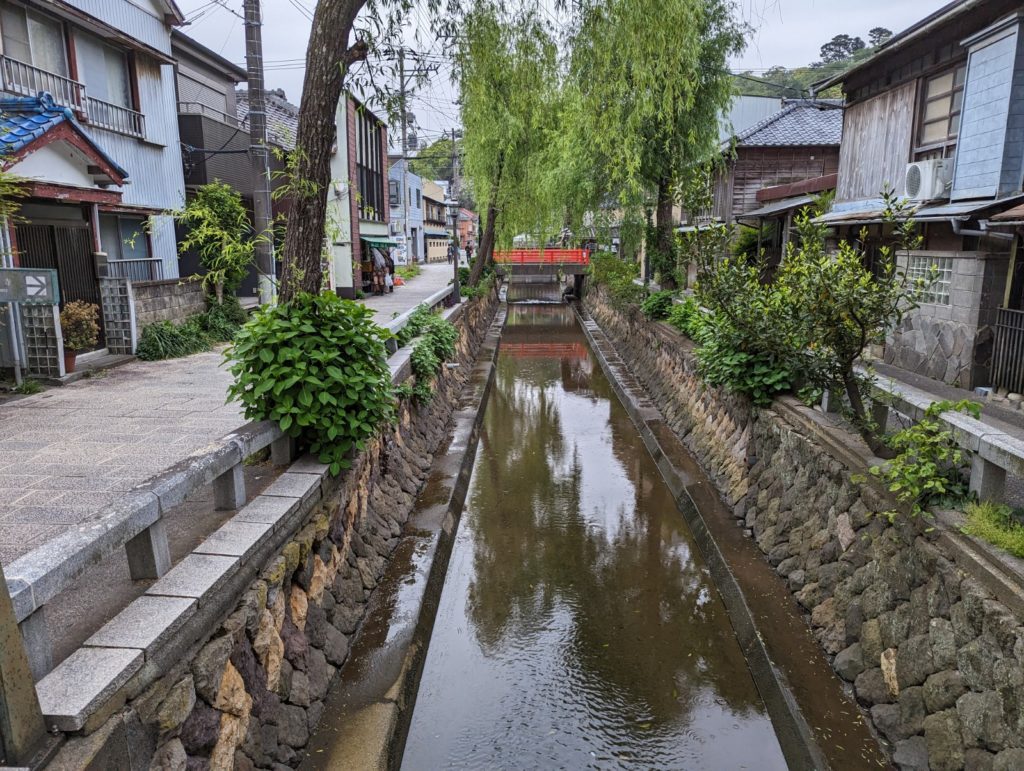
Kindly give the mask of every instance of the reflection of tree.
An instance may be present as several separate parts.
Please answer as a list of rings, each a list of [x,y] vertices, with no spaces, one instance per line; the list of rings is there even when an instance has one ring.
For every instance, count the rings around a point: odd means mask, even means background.
[[[474,579],[470,587],[469,612],[479,644],[487,654],[499,654],[510,638],[542,635],[556,613],[572,615],[571,655],[565,657],[571,673],[600,704],[625,699],[638,719],[664,723],[685,717],[710,692],[738,713],[761,707],[727,617],[694,550],[676,507],[628,418],[599,369],[584,361],[500,358],[495,385],[487,410],[471,503],[474,513]],[[585,470],[589,479],[625,473],[632,488],[614,511],[584,510]],[[563,410],[570,399],[581,397],[610,403],[606,425],[576,425],[581,415]],[[600,436],[608,443],[607,455],[582,458],[576,441]],[[528,339],[536,313],[520,315],[504,336]],[[547,315],[542,328],[546,331],[557,322]],[[588,386],[590,392],[566,395]],[[602,462],[618,468],[601,469]]]

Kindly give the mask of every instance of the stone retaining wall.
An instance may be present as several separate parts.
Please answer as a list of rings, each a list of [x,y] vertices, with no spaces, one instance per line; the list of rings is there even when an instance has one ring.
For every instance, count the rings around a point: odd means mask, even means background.
[[[324,496],[306,522],[241,595],[230,614],[213,628],[205,642],[184,652],[167,672],[132,699],[92,735],[74,739],[54,764],[61,768],[241,769],[294,767],[321,717],[327,693],[348,656],[349,644],[414,504],[414,500],[447,433],[450,420],[496,308],[496,294],[467,303],[459,321],[458,368],[443,368],[436,381],[434,398],[422,408],[404,404],[396,427],[371,441],[349,469],[334,480],[325,480]],[[104,739],[117,730],[124,737],[115,743]]]
[[[199,282],[176,279],[167,280],[131,282],[135,301],[136,325],[140,335],[145,326],[155,322],[167,320],[177,323],[181,323],[190,316],[204,312],[206,308],[205,297]]]
[[[918,521],[893,524],[874,514],[893,507],[884,494],[869,484],[853,482],[850,457],[843,449],[856,444],[848,437],[816,437],[791,403],[777,402],[777,409],[757,410],[699,381],[690,342],[670,328],[613,310],[598,290],[587,297],[588,309],[647,388],[669,424],[714,479],[721,493],[808,615],[815,634],[837,673],[851,685],[898,767],[912,769],[1024,769],[1024,628],[1019,617],[989,590],[983,573],[957,543],[963,537]]]

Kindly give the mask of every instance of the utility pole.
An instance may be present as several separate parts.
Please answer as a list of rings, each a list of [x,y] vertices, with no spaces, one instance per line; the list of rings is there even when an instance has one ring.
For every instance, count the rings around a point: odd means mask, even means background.
[[[408,218],[408,168],[407,145],[407,118],[406,95],[407,86],[405,74],[405,50],[404,45],[399,51],[400,110],[401,153],[402,163],[402,184],[401,189],[403,212],[402,228],[405,239],[407,263],[413,262],[412,248]]]
[[[458,222],[459,204],[455,194],[455,177],[456,151],[455,147],[456,137],[456,130],[452,127],[452,177],[449,183],[448,197],[451,204],[453,241],[456,246],[454,265],[452,300],[453,305],[461,302],[459,274],[460,260],[460,252],[457,231]]]
[[[248,114],[250,138],[250,156],[254,186],[254,226],[257,233],[255,252],[259,291],[261,304],[269,304],[273,299],[276,274],[273,241],[269,150],[267,144],[266,118],[261,31],[261,15],[260,0],[244,0],[244,16],[248,94]]]

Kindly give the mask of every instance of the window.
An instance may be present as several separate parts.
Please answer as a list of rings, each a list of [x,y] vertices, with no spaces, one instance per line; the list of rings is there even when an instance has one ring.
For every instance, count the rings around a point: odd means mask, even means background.
[[[950,296],[953,268],[953,259],[949,257],[936,257],[928,255],[910,255],[907,276],[912,281],[922,280],[927,285],[932,278],[936,279],[920,294],[919,302],[942,305],[950,305],[951,300]]]
[[[355,122],[356,126],[356,165],[359,211],[360,218],[380,221],[384,221],[386,204],[385,191],[385,177],[382,169],[383,125],[361,107],[356,106]]]
[[[0,5],[0,27],[4,55],[46,71],[65,77],[69,76],[67,56],[62,25],[58,21],[30,12],[23,8],[4,3]]]
[[[121,107],[132,108],[132,100],[128,59],[125,52],[110,46],[89,35],[76,33],[75,44],[78,60],[80,76],[85,84],[89,96]]]
[[[389,202],[392,207],[398,207],[400,198],[399,184],[397,180],[389,180]]]
[[[954,146],[959,131],[966,72],[966,62],[954,68],[926,79],[922,88],[918,135],[918,151]]]
[[[421,190],[417,189],[416,192],[416,208],[419,209],[422,205]]]

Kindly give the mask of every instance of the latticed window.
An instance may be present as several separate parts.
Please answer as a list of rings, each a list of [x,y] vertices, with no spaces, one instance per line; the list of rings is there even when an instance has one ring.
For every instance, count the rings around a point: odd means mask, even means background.
[[[926,79],[922,87],[916,158],[921,160],[924,153],[938,157],[942,157],[945,151],[954,147],[959,131],[963,101],[966,72],[966,63],[958,66]]]
[[[951,301],[951,291],[953,268],[953,259],[949,257],[936,257],[928,255],[912,255],[909,260],[907,275],[912,282],[921,281],[925,287],[918,298],[919,302],[932,304],[949,305]]]

